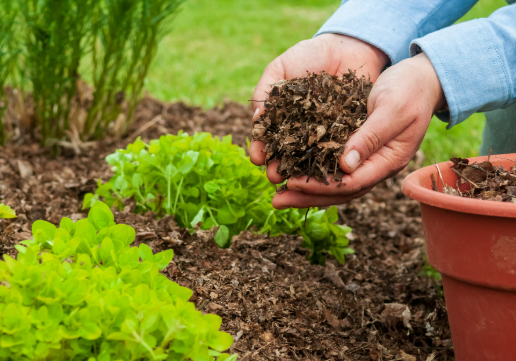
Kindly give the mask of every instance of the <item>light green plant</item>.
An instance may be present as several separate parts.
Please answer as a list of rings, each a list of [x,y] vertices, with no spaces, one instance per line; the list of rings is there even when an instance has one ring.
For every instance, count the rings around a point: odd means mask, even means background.
[[[276,189],[259,168],[252,164],[242,148],[232,144],[230,135],[221,140],[208,133],[197,133],[191,136],[180,131],[178,135],[166,135],[147,144],[139,139],[124,149],[120,149],[106,158],[114,173],[110,181],[104,184],[99,181],[95,194],[87,194],[84,199],[84,208],[88,208],[101,198],[110,206],[122,208],[127,198],[132,198],[136,204],[136,212],[141,213],[151,210],[159,217],[165,214],[173,215],[180,226],[191,229],[198,224],[205,230],[219,227],[214,239],[220,247],[229,247],[231,238],[252,227],[259,232],[277,236],[283,233],[303,235],[303,245],[313,251],[310,259],[315,263],[324,263],[324,253],[328,252],[344,263],[344,255],[351,252],[346,235],[352,229],[334,224],[338,218],[335,206],[327,211],[299,209],[275,210],[270,203]],[[307,221],[304,228],[305,214]]]
[[[17,217],[15,212],[11,207],[7,206],[2,203],[0,203],[0,220],[1,218],[8,219],[15,218]]]
[[[17,261],[6,254],[0,264],[0,360],[70,360],[107,361],[112,360],[235,361],[237,356],[221,353],[232,345],[233,340],[229,334],[220,331],[221,317],[209,314],[204,315],[188,300],[192,295],[192,291],[169,280],[160,271],[168,265],[174,255],[171,249],[156,254],[145,244],[135,247],[129,247],[135,236],[134,228],[126,225],[115,224],[113,214],[104,203],[97,202],[90,211],[88,217],[75,223],[68,218],[62,218],[59,228],[45,221],[36,221],[32,227],[33,239],[16,246],[18,253]]]

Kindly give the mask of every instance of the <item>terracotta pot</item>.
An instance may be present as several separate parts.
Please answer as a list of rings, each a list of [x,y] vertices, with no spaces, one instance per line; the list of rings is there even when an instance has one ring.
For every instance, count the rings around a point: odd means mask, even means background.
[[[402,190],[407,196],[420,202],[429,262],[434,267],[442,274],[445,298],[452,335],[453,344],[457,361],[505,361],[516,360],[516,204],[463,198],[432,191],[430,174],[435,174],[439,191],[442,187],[436,166],[432,165],[421,169],[411,174],[403,181]],[[448,185],[455,187],[458,176],[451,171],[451,162],[439,163],[444,182]],[[515,162],[491,156],[492,165],[500,165],[510,169]],[[486,161],[487,157],[470,158],[470,163]],[[469,188],[469,184],[460,185],[461,192]],[[502,157],[516,159],[516,154],[509,154]]]

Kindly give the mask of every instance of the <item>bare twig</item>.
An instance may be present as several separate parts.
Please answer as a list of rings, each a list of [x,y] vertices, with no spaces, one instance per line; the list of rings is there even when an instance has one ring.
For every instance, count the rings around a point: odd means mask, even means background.
[[[161,113],[152,119],[130,135],[127,139],[130,142],[134,140],[138,136],[148,129],[153,126],[159,121],[162,119]]]
[[[434,160],[435,165],[437,168],[440,179],[442,183],[443,189],[445,186],[445,185],[440,169],[436,161]]]
[[[432,187],[434,191],[438,191],[437,185],[435,177],[435,176],[432,172],[431,177]]]

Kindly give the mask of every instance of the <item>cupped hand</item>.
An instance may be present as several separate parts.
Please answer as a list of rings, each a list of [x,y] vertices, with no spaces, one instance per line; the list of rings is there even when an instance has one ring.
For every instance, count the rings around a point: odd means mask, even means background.
[[[430,61],[424,53],[405,60],[391,67],[381,74],[374,85],[368,100],[368,119],[356,133],[347,141],[345,151],[339,160],[341,169],[347,173],[342,180],[342,184],[339,188],[338,183],[329,178],[330,186],[311,179],[307,184],[306,177],[292,178],[287,181],[288,191],[274,195],[273,206],[277,208],[295,207],[300,208],[338,204],[342,204],[365,194],[381,181],[395,175],[407,165],[419,148],[434,113],[445,106],[445,97],[437,75]],[[271,181],[280,181],[270,168],[268,174]]]
[[[338,34],[323,34],[313,39],[302,41],[286,51],[267,66],[254,92],[253,100],[264,100],[268,97],[268,93],[271,89],[270,85],[281,80],[305,76],[307,71],[317,73],[324,71],[331,75],[338,75],[348,72],[348,69],[357,70],[357,76],[363,75],[370,78],[374,83],[388,62],[388,56],[377,48],[358,39]],[[252,141],[250,147],[250,157],[252,162],[257,165],[265,165],[265,153],[262,152],[264,144],[258,141]],[[284,180],[276,173],[277,163],[275,162],[269,165],[267,174],[272,182],[278,183]],[[253,107],[255,111],[255,117],[263,112],[263,103],[253,101]]]

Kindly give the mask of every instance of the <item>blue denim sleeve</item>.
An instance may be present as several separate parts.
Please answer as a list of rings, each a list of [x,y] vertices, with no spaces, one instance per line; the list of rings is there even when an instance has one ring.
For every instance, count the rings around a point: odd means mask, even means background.
[[[372,44],[386,53],[393,64],[409,57],[409,46],[411,41],[418,38],[452,24],[464,14],[475,4],[477,0],[432,0],[418,1],[396,0],[344,0],[339,8],[335,13],[322,27],[315,36],[327,33],[339,33],[357,38]]]
[[[435,32],[413,41],[410,48],[412,56],[423,50],[431,61],[436,71],[444,91],[449,107],[449,113],[440,115],[441,120],[448,121],[448,129],[464,120],[475,112],[484,111],[507,107],[516,100],[516,4],[504,7],[496,11],[488,18],[478,19],[455,25]]]

